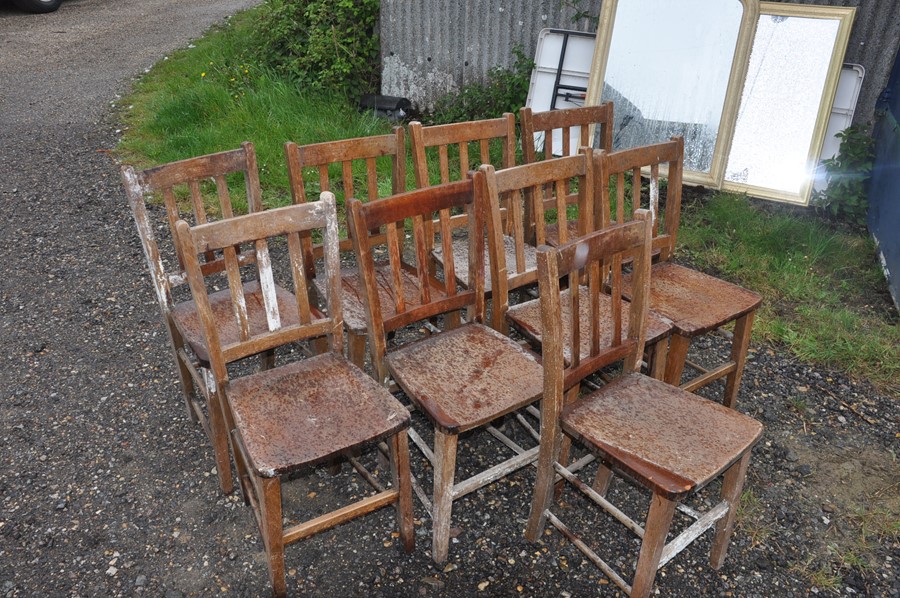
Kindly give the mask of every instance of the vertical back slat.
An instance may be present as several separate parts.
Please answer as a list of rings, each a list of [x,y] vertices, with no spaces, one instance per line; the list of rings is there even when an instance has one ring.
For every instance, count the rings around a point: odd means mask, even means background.
[[[445,282],[445,291],[448,296],[456,294],[456,276],[452,242],[452,233],[450,225],[450,219],[451,215],[449,209],[440,210],[439,217],[441,240],[441,245],[443,253],[443,266]]]
[[[447,145],[442,145],[438,147],[439,161],[440,183],[446,183],[450,181],[449,170],[449,159]]]
[[[401,268],[401,252],[400,241],[397,229],[397,223],[391,222],[386,225],[386,237],[388,249],[388,254],[390,267],[395,290],[395,309],[397,313],[402,313],[406,310],[405,303],[405,292]]]
[[[632,170],[632,201],[631,214],[632,218],[638,209],[641,209],[642,185],[641,167],[637,167]]]
[[[556,180],[553,184],[553,189],[556,201],[558,230],[559,242],[561,244],[568,242],[567,209],[567,193],[565,180]]]
[[[342,175],[342,179],[344,198],[354,197],[356,196],[354,182],[352,161],[348,160],[341,161]]]
[[[228,218],[233,217],[233,210],[227,182],[224,176],[219,175],[214,177],[215,184],[217,189],[217,193],[221,210],[222,218]]]
[[[250,337],[250,332],[248,315],[246,302],[243,290],[243,284],[240,273],[238,261],[234,247],[225,247],[223,251],[229,285],[231,289],[231,294],[233,311],[240,330],[240,339],[246,342]]]
[[[570,321],[571,339],[570,345],[571,365],[575,368],[580,362],[580,342],[581,332],[579,323],[580,309],[580,271],[576,268],[569,272]]]
[[[367,195],[369,202],[378,199],[378,187],[377,164],[375,158],[370,157],[366,159],[365,163],[366,165],[367,191]]]
[[[468,142],[464,141],[458,144],[459,152],[459,178],[464,179],[468,170],[469,160]]]
[[[489,139],[480,139],[479,142],[480,156],[480,160],[482,164],[490,163],[490,143]]]
[[[303,249],[300,235],[295,233],[287,236],[288,246],[293,284],[296,292],[298,321],[302,324],[309,324],[311,320],[309,299],[306,291],[308,282],[304,261],[306,254]]]
[[[319,176],[320,192],[324,192],[326,191],[331,192],[331,189],[329,173],[329,164],[318,165],[317,171]]]
[[[257,267],[264,308],[266,315],[268,329],[271,333],[281,328],[281,321],[276,293],[276,287],[273,274],[271,261],[267,243],[264,239],[260,239],[255,242]]]
[[[413,217],[413,230],[416,272],[418,279],[420,295],[420,303],[425,304],[431,302],[429,260],[430,246],[426,240],[426,234],[423,216],[418,214]],[[427,219],[429,223],[433,220],[429,216]]]
[[[599,261],[595,261],[589,264],[588,273],[588,287],[590,299],[590,318],[591,324],[590,355],[593,356],[598,354],[600,350],[600,340],[602,331],[600,325],[601,320],[600,315],[600,296],[602,288],[601,267]]]
[[[539,247],[546,243],[545,218],[544,202],[543,201],[544,196],[542,186],[535,186],[528,189],[525,193],[530,194],[530,202],[534,209],[535,233],[535,244]]]
[[[612,262],[611,284],[612,326],[612,344],[615,346],[621,344],[622,320],[622,257],[620,253],[616,253],[613,257]]]
[[[561,154],[564,156],[570,155],[571,141],[571,136],[570,127],[563,127],[561,131],[562,133],[562,143]]]
[[[180,218],[180,214],[172,187],[165,187],[162,191],[169,228],[170,231],[174,231],[176,224]],[[184,270],[185,261],[181,251],[181,244],[175,243],[176,254],[179,270]]]
[[[525,243],[523,216],[523,194],[521,189],[515,189],[509,194],[508,199],[509,208],[508,217],[510,221],[510,233],[514,240],[515,254],[516,263],[515,268],[515,273],[523,273],[526,269],[524,250]]]
[[[653,238],[658,235],[659,194],[659,165],[655,163],[651,165],[649,187],[649,206],[653,231]]]
[[[200,190],[199,183],[196,179],[193,179],[188,182],[189,191],[193,213],[197,224],[202,224],[207,222],[206,214],[206,210],[201,192]]]

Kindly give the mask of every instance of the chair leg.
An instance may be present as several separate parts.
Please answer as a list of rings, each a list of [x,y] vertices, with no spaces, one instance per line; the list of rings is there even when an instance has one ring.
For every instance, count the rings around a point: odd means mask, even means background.
[[[366,343],[367,336],[365,332],[359,333],[348,330],[348,360],[361,369],[364,370],[365,365]]]
[[[434,449],[435,461],[434,467],[433,518],[433,538],[432,555],[434,562],[439,564],[445,562],[448,556],[449,536],[453,497],[452,492],[454,481],[458,436],[454,434],[447,434],[435,427]]]
[[[663,381],[665,380],[665,374],[668,352],[668,339],[665,338],[658,341],[648,348],[648,373],[652,378]]]
[[[286,588],[284,558],[284,539],[282,523],[282,513],[280,479],[276,478],[259,478],[262,494],[259,498],[260,514],[260,525],[266,550],[269,569],[269,574],[274,596],[286,596]]]
[[[211,387],[209,391],[208,404],[208,412],[211,440],[213,447],[219,482],[222,492],[227,495],[233,491],[234,487],[232,475],[229,445],[229,427],[225,415],[225,407],[223,403],[223,398],[217,389]]]
[[[526,528],[525,535],[529,541],[534,542],[539,538],[546,522],[546,512],[553,499],[554,492],[555,464],[558,460],[561,448],[563,434],[559,422],[559,414],[560,406],[550,398],[546,397],[542,400],[541,411],[541,439],[537,465],[536,479],[529,518]]]
[[[632,586],[631,598],[644,598],[650,595],[665,542],[677,503],[658,494],[654,493],[645,525],[645,534],[643,539]]]
[[[238,479],[241,487],[241,492],[244,504],[249,506],[251,503],[250,496],[253,491],[253,487],[249,477],[250,475],[244,456],[244,450],[239,438],[237,436],[237,431],[233,429],[231,439],[232,443],[236,470]]]
[[[263,371],[271,369],[275,367],[275,353],[274,349],[270,349],[260,353],[260,370]]]
[[[710,564],[713,569],[718,570],[724,562],[734,525],[736,513],[738,508],[745,478],[749,463],[751,453],[749,449],[742,457],[725,472],[721,493],[721,498],[729,503],[729,509],[727,514],[717,522],[710,557]]]
[[[605,497],[609,489],[613,476],[612,470],[602,463],[598,463],[598,468],[592,486],[593,490],[601,496]]]
[[[679,386],[685,365],[688,349],[691,343],[691,339],[676,333],[671,336],[669,346],[668,353],[665,362],[665,372],[664,381],[674,386]]]
[[[200,422],[193,406],[193,400],[195,389],[189,366],[183,360],[178,351],[179,347],[184,347],[184,340],[177,328],[167,322],[167,326],[169,330],[170,345],[175,358],[178,374],[185,403],[191,421],[195,423]]]
[[[561,434],[561,438],[559,452],[556,460],[564,467],[568,467],[570,464],[571,439],[564,434]],[[566,392],[564,399],[564,405],[569,405],[577,399],[580,393],[580,384],[577,384]],[[557,500],[560,498],[565,485],[565,480],[560,480],[555,484],[554,499]]]
[[[404,550],[408,553],[412,552],[415,543],[413,523],[413,515],[411,483],[407,431],[403,430],[395,435],[391,440],[391,469],[393,486],[398,490],[397,514],[400,537]]]
[[[735,323],[731,352],[731,359],[735,364],[735,368],[726,378],[724,399],[723,404],[728,407],[734,408],[735,406],[750,341],[752,324],[755,316],[755,310],[737,319]]]

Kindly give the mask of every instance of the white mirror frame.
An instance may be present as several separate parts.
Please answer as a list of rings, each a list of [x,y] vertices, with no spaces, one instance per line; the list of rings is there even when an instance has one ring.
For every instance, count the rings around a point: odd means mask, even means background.
[[[817,165],[825,139],[826,129],[836,93],[845,54],[855,14],[856,8],[792,4],[776,2],[759,2],[760,16],[780,16],[837,20],[839,25],[821,97],[818,113],[813,130],[807,158],[808,172],[812,173]],[[803,184],[799,193],[795,193],[756,185],[749,185],[722,179],[721,189],[744,193],[752,196],[808,206],[814,180],[810,176]]]
[[[743,5],[743,12],[733,58],[717,136],[709,172],[684,170],[683,181],[721,188],[738,111],[738,107],[749,62],[749,56],[759,14],[759,0],[733,0]],[[602,4],[597,33],[597,38],[590,77],[588,82],[585,105],[596,105],[602,101],[601,94],[613,32],[618,0],[603,0]]]

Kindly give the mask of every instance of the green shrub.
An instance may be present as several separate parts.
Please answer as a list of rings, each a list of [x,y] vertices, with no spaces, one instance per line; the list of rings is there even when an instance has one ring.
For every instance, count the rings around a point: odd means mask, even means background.
[[[256,34],[259,46],[259,58],[262,63],[290,76],[307,89],[339,92],[354,100],[364,93],[377,91],[380,74],[379,51],[379,40],[376,27],[380,6],[379,0],[269,0],[258,23]]]
[[[835,135],[842,140],[837,156],[823,161],[826,172],[827,189],[815,193],[814,202],[822,208],[829,210],[831,215],[857,227],[865,227],[868,207],[867,196],[867,184],[870,178],[874,157],[874,142],[865,127],[852,126]]]
[[[525,55],[521,47],[514,47],[515,60],[511,68],[497,67],[490,70],[484,82],[475,82],[462,87],[459,91],[447,95],[437,101],[432,118],[434,124],[450,123],[499,117],[506,112],[516,113],[520,107],[525,105],[529,88],[531,73],[535,63]]]

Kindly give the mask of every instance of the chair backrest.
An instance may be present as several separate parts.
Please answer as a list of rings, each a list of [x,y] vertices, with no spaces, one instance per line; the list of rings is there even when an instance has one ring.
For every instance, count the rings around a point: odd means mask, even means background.
[[[423,126],[418,120],[409,123],[409,130],[416,185],[419,189],[434,184],[466,179],[470,169],[476,168],[481,164],[494,164],[496,168],[507,168],[515,165],[515,116],[506,112],[502,117],[475,121],[429,126]],[[437,172],[429,163],[429,154],[437,153]],[[473,161],[470,154],[471,144],[477,144],[477,155]]]
[[[544,400],[561,401],[563,394],[586,376],[616,361],[623,360],[625,371],[639,371],[646,333],[645,326],[649,303],[650,251],[651,234],[649,212],[640,209],[635,215],[635,220],[596,231],[557,248],[543,246],[537,250],[542,331],[542,347],[545,382]],[[631,262],[633,298],[630,303],[622,301],[623,265]],[[562,294],[560,280],[567,277],[568,281],[580,280],[581,284],[568,284],[568,293]],[[588,331],[589,339],[581,339],[582,331]],[[628,309],[627,318],[623,317],[623,304]],[[579,322],[586,314],[590,322]],[[608,283],[611,293],[603,293]],[[564,329],[570,331],[566,339],[563,334]],[[585,301],[590,309],[580,307]],[[566,326],[563,317],[569,319]]]
[[[520,108],[520,118],[523,161],[529,163],[558,156],[574,155],[582,147],[595,148],[593,141],[589,136],[592,127],[599,127],[599,132],[594,135],[599,137],[599,146],[595,149],[612,150],[613,104],[609,102],[600,105],[535,112],[529,107]],[[558,130],[560,137],[560,142],[554,141],[554,135]]]
[[[371,201],[406,191],[406,150],[405,133],[403,127],[395,127],[390,134],[341,140],[305,145],[299,145],[291,141],[284,143],[284,148],[293,203],[306,203],[310,194],[316,197],[318,192],[330,192],[335,194],[339,207],[338,218],[341,241],[341,251],[352,251],[346,220],[345,201],[351,197]],[[305,252],[319,258],[322,254],[321,245],[315,244],[307,237],[303,242]],[[390,181],[382,174],[389,168]],[[308,267],[314,267],[314,260],[307,260]],[[314,269],[307,273],[314,277]]]
[[[465,309],[470,321],[484,322],[484,228],[480,197],[475,193],[473,180],[468,179],[408,192],[366,204],[354,199],[349,200],[349,214],[358,266],[363,276],[370,349],[379,380],[385,380],[383,360],[386,351],[385,334],[412,323],[444,314],[446,322],[456,322],[460,310]],[[450,210],[461,210],[467,215],[469,288],[459,289],[456,281],[450,222]],[[433,221],[438,222],[438,235],[444,255],[443,280],[436,279],[430,270],[431,262],[428,229]],[[383,228],[385,232],[383,245],[375,236],[356,233]],[[380,259],[388,258],[387,272],[382,274],[384,266],[376,265],[376,252]],[[403,247],[406,238],[412,241],[412,247]]]
[[[599,205],[595,215],[595,225],[599,230],[613,222],[621,223],[631,218],[636,210],[644,208],[650,211],[653,228],[653,253],[659,252],[660,260],[667,260],[673,255],[677,239],[681,207],[684,146],[682,137],[673,137],[672,141],[613,152],[595,152],[595,181],[598,187]],[[660,184],[660,165],[667,167],[667,177],[665,185]],[[649,182],[645,191],[642,179],[642,169],[649,177]],[[660,212],[661,197],[664,191],[664,213]]]
[[[508,305],[508,291],[537,282],[537,271],[534,263],[526,259],[528,239],[528,224],[526,215],[532,215],[536,244],[541,245],[546,242],[545,215],[546,210],[556,210],[560,241],[567,242],[568,228],[567,197],[574,192],[578,198],[579,214],[579,237],[589,232],[588,225],[592,222],[595,190],[592,150],[585,148],[583,152],[573,156],[516,166],[498,171],[491,165],[482,165],[475,175],[475,181],[483,198],[487,219],[491,280],[493,326],[499,330],[505,330],[504,320]],[[506,247],[512,242],[514,261],[509,263]]]
[[[205,224],[211,216],[231,219],[236,213],[261,211],[261,194],[255,150],[251,142],[244,142],[241,148],[187,159],[137,171],[131,166],[122,166],[121,175],[151,274],[156,295],[164,314],[168,313],[173,304],[172,289],[185,283],[184,258],[174,238],[176,221],[189,218],[195,224]],[[167,257],[160,249],[153,223],[146,205],[154,197],[162,197],[176,262],[167,268]],[[234,201],[229,190],[228,177],[241,173],[244,179],[246,208],[235,204],[244,202]],[[203,268],[204,272],[222,271],[225,262],[208,253]],[[251,255],[242,259],[252,259]]]
[[[210,356],[210,363],[217,382],[223,384],[228,378],[227,363],[289,343],[323,336],[327,337],[330,351],[339,354],[343,351],[339,272],[340,268],[338,232],[334,196],[326,191],[318,201],[250,214],[232,219],[191,226],[183,220],[176,224],[177,240],[184,258],[188,281],[196,304]],[[224,263],[234,320],[240,332],[238,340],[226,346],[221,345],[219,330],[228,323],[214,314],[210,303],[208,287],[216,282],[216,274],[209,281],[197,256],[211,252],[221,256]],[[328,279],[326,294],[327,315],[310,305],[300,237],[312,235],[317,230],[323,237],[325,268]],[[251,275],[259,281],[267,326],[257,331],[250,327],[248,308],[244,292],[244,283],[236,248],[245,245],[255,256],[255,267]],[[285,274],[293,283],[294,299],[280,305],[273,265],[283,261]],[[286,242],[276,244],[271,241],[285,237]],[[279,281],[279,287],[288,288],[289,284]],[[284,313],[283,309],[293,309],[295,313]]]

